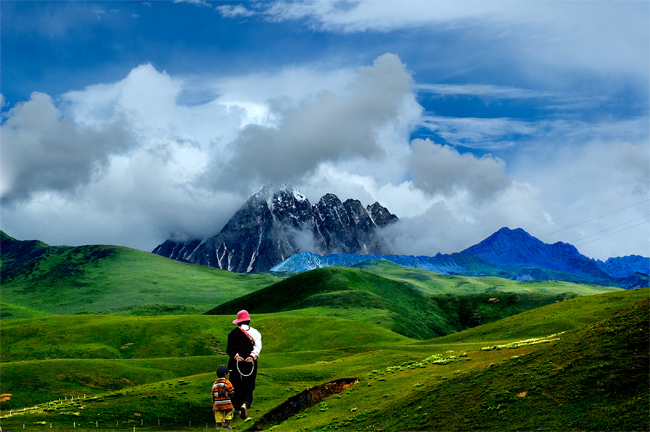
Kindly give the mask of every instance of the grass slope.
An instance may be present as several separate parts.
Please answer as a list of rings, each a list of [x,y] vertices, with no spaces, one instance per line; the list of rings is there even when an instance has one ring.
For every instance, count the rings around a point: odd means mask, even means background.
[[[532,310],[494,322],[469,329],[461,333],[448,335],[441,339],[443,343],[456,342],[476,342],[489,340],[494,341],[502,340],[521,339],[529,337],[537,337],[576,329],[600,319],[604,319],[620,308],[630,307],[635,303],[648,298],[650,289],[622,290],[604,294],[579,297]]]
[[[77,315],[3,320],[2,337],[2,392],[15,394],[7,408],[15,408],[51,400],[57,392],[69,396],[83,392],[94,394],[100,389],[113,390],[198,373],[211,373],[219,362],[227,362],[225,347],[228,332],[233,328],[232,317],[196,315],[148,317],[133,317]],[[280,314],[254,316],[256,326],[264,335],[264,367],[283,367],[336,358],[339,352],[354,353],[387,345],[392,346],[406,343],[410,340],[377,326],[365,326],[349,335],[352,321],[325,317],[304,317]],[[287,344],[291,352],[304,353],[294,358],[286,358]],[[315,339],[314,328],[323,329]]]
[[[649,302],[647,298],[636,304],[592,325],[565,335],[558,341],[528,355],[509,359],[493,367],[450,380],[443,385],[425,389],[406,398],[396,398],[395,403],[385,411],[374,413],[360,423],[360,427],[379,424],[388,429],[421,430],[529,430],[533,429],[554,430],[647,430],[649,422],[649,354],[648,324]],[[410,411],[414,415],[402,416],[404,410]]]
[[[299,310],[301,314],[336,316],[380,325],[403,335],[419,339],[425,339],[448,334],[578,296],[623,291],[618,288],[549,282],[545,283],[529,284],[497,278],[479,278],[442,276],[429,271],[405,268],[387,261],[374,261],[357,268],[327,267],[298,274],[273,285],[215,307],[207,314],[234,314],[241,309],[262,313]]]
[[[252,313],[268,313],[313,308],[318,308],[319,313],[328,314],[328,310],[348,318],[379,324],[402,335],[422,339],[434,337],[458,331],[447,322],[444,312],[434,302],[430,301],[421,291],[406,284],[388,279],[357,269],[341,267],[326,267],[299,274],[248,295],[236,299],[218,306],[206,313],[211,314],[233,314],[243,308]]]
[[[538,309],[536,318],[522,314],[492,325],[495,334],[476,337],[480,327],[442,338],[418,343],[374,325],[359,326],[357,321],[325,317],[301,316],[295,311],[254,315],[255,326],[263,332],[264,344],[251,422],[234,421],[235,430],[245,430],[290,397],[307,388],[340,378],[355,377],[361,380],[354,387],[276,425],[275,430],[461,430],[474,429],[497,430],[534,429],[557,430],[635,430],[648,421],[647,306],[648,289],[582,297]],[[207,343],[212,335],[221,343],[231,327],[232,316],[201,316],[145,317],[70,316],[78,321],[55,321],[61,317],[3,321],[16,340],[31,335],[33,344],[39,344],[38,333],[50,327],[59,329],[43,335],[40,342],[64,338],[70,343],[101,344],[122,332],[127,340],[145,339],[161,345],[155,358],[142,347],[131,346],[140,358],[26,360],[2,363],[1,392],[15,394],[10,401],[3,403],[0,418],[4,430],[41,430],[44,424],[53,423],[53,430],[70,430],[74,421],[78,430],[110,429],[169,430],[196,430],[211,422],[210,406],[206,402],[215,367],[227,359],[222,354],[169,356],[190,352],[197,340]],[[509,349],[483,351],[479,348],[503,342],[507,334],[516,335],[505,342],[536,336],[543,328],[526,323],[547,317],[545,336],[571,322],[571,327],[558,341]],[[24,412],[18,409],[48,401],[58,401]],[[68,333],[85,334],[75,341]],[[645,302],[620,313],[640,300]],[[165,337],[178,343],[164,344]],[[88,399],[76,399],[85,393]]]
[[[186,264],[149,253],[123,247],[107,246],[57,247],[34,241],[19,241],[1,233],[2,264],[0,268],[2,280],[2,318],[26,318],[54,314],[76,314],[81,313],[127,315],[150,315],[202,313],[220,303],[230,300],[281,280],[282,277],[269,274],[239,274],[203,266]]]
[[[444,275],[421,269],[403,267],[386,260],[376,260],[362,263],[354,267],[356,267],[383,277],[416,286],[426,294],[432,296],[505,293],[534,294],[556,296],[570,294],[577,296],[596,294],[621,290],[619,288],[606,286],[579,284],[569,282],[557,281],[520,282],[491,276],[477,277]]]

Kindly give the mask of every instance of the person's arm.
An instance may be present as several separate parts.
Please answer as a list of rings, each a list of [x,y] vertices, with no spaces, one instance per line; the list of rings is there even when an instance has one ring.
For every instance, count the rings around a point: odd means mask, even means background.
[[[250,335],[253,339],[255,343],[251,355],[256,361],[259,356],[262,348],[262,338],[260,332],[253,328],[251,328],[249,332]]]

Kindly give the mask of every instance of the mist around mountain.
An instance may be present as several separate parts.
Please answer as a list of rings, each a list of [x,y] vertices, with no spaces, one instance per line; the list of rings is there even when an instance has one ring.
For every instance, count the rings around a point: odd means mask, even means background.
[[[490,275],[520,281],[536,281],[555,280],[620,287],[627,289],[650,286],[650,258],[636,255],[611,258],[605,261],[595,260],[580,254],[574,246],[561,242],[546,244],[521,229],[502,228],[481,242],[458,253],[429,256],[391,255],[390,241],[383,235],[383,228],[400,222],[398,218],[378,202],[365,207],[357,200],[349,199],[342,203],[334,194],[325,194],[315,206],[303,195],[289,186],[278,189],[266,187],[255,194],[240,208],[217,235],[206,239],[193,239],[181,241],[169,239],[154,249],[153,253],[180,261],[240,272],[300,272],[328,266],[354,266],[370,260],[388,260],[403,266],[424,269],[447,275],[483,276]]]
[[[381,254],[391,253],[389,243],[382,235],[381,229],[399,220],[378,202],[364,208],[360,201],[351,199],[341,202],[335,194],[326,194],[313,206],[304,195],[288,186],[278,189],[265,187],[250,198],[215,236],[205,239],[195,239],[187,241],[177,241],[169,239],[154,249],[153,253],[181,261],[239,272],[254,272],[265,271],[297,253],[305,251],[316,251],[320,253]]]
[[[634,255],[609,259],[605,262],[589,258],[579,253],[574,246],[561,242],[546,244],[532,236],[522,229],[503,228],[481,242],[458,253],[431,256],[337,254],[321,255],[310,253],[297,254],[270,269],[275,272],[289,271],[298,272],[326,266],[355,266],[361,263],[374,260],[387,260],[406,267],[418,268],[448,275],[481,276],[495,276],[520,281],[536,281],[555,280],[629,288],[649,287],[650,258]]]

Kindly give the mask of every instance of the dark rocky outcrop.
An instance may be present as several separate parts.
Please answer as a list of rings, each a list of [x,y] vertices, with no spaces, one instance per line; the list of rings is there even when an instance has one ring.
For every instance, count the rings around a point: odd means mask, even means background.
[[[293,416],[321,402],[330,396],[344,392],[356,384],[359,380],[355,378],[344,378],[313,387],[303,391],[296,395],[291,397],[283,403],[266,414],[255,423],[249,430],[254,431],[260,431],[281,423]]]
[[[170,239],[155,248],[153,253],[181,261],[210,266],[237,272],[253,272],[266,271],[295,254],[303,252],[361,254],[390,254],[389,242],[381,235],[381,228],[398,221],[398,218],[378,203],[364,208],[360,201],[349,199],[342,203],[335,194],[326,194],[313,206],[304,195],[288,186],[278,190],[265,188],[254,195],[239,209],[218,234],[210,238],[179,242]]]

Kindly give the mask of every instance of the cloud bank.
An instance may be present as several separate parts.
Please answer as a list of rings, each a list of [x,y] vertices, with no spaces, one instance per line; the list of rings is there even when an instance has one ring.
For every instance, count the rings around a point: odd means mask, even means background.
[[[515,45],[510,45],[528,64],[559,64],[582,68],[604,68],[621,73],[637,73],[648,79],[647,55],[649,40],[647,21],[649,4],[642,2],[619,2],[615,4],[604,2],[590,2],[587,8],[579,2],[526,2],[522,1],[496,2],[435,2],[434,6],[425,0],[402,2],[359,0],[353,2],[324,0],[308,1],[286,1],[252,4],[252,9],[246,9],[248,14],[256,12],[276,21],[306,21],[315,29],[332,32],[355,33],[372,31],[385,32],[429,26],[436,26],[451,29],[479,31],[482,37],[506,40],[512,33],[514,22],[518,40]]]
[[[326,90],[297,101],[275,99],[269,102],[269,116],[277,121],[264,124],[249,124],[242,129],[239,135],[229,146],[231,158],[224,160],[220,157],[213,160],[209,177],[215,180],[215,185],[229,185],[234,188],[240,183],[228,180],[243,177],[256,184],[299,183],[314,172],[322,164],[343,164],[357,160],[370,161],[382,161],[395,148],[387,148],[381,140],[382,128],[397,121],[404,105],[415,104],[411,90],[412,79],[397,56],[386,54],[376,59],[372,66],[358,68],[357,75],[342,88],[340,94]]]
[[[619,196],[626,190],[627,220],[642,217],[648,206],[638,205],[648,193],[650,159],[645,145],[646,133],[619,135],[627,124],[613,121],[599,129],[567,118],[525,122],[511,119],[455,119],[427,113],[417,101],[418,84],[399,56],[387,53],[356,69],[317,70],[301,67],[260,74],[228,77],[173,76],[146,63],[134,68],[121,81],[99,84],[64,94],[58,100],[39,92],[7,113],[2,126],[2,224],[9,234],[23,239],[26,232],[51,244],[109,243],[150,250],[167,238],[205,237],[216,234],[243,202],[262,185],[288,183],[305,193],[312,203],[328,192],[370,204],[378,200],[403,220],[392,234],[398,254],[453,253],[476,243],[503,226],[522,227],[539,236],[559,230],[558,218],[592,204],[598,195]],[[543,144],[543,157],[532,149],[510,162],[487,153],[480,155],[429,139],[410,138],[415,128],[428,128],[447,135],[451,143],[479,143],[517,133],[542,142],[539,131],[554,131]],[[589,256],[604,258],[647,249],[648,237],[631,246],[587,249]],[[541,239],[550,242],[610,227],[604,218]],[[530,91],[492,87],[482,89],[493,95],[530,98]],[[535,97],[557,102],[557,95],[535,93]],[[445,87],[435,91],[460,92],[459,88]]]
[[[94,128],[76,124],[68,117],[61,118],[61,113],[49,96],[42,93],[34,92],[28,101],[15,106],[7,115],[7,120],[2,127],[3,146],[0,167],[2,179],[2,194],[5,203],[27,199],[36,193],[44,191],[72,192],[78,187],[89,183],[94,176],[100,176],[107,167],[111,156],[126,152],[135,145],[126,125],[118,121],[108,123],[99,128]]]

